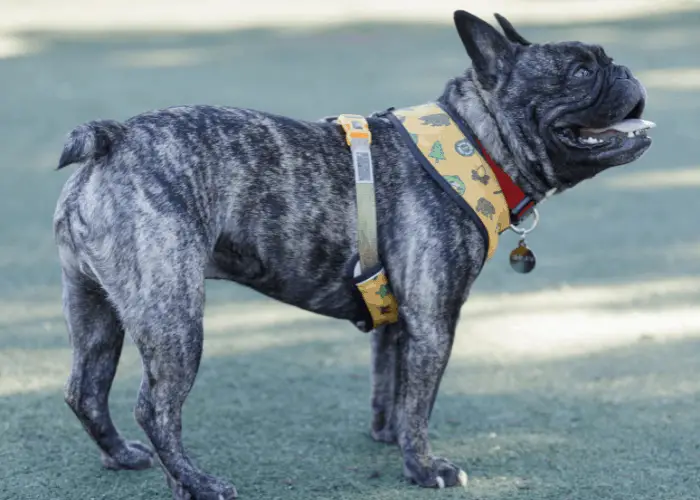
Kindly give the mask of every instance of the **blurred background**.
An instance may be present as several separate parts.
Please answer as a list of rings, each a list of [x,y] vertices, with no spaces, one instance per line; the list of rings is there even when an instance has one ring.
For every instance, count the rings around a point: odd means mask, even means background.
[[[697,1],[653,0],[491,0],[411,2],[400,1],[144,0],[0,0],[0,363],[0,499],[166,499],[170,496],[160,471],[113,473],[100,469],[97,451],[63,402],[61,390],[70,368],[70,350],[60,308],[60,274],[50,225],[58,193],[74,167],[54,172],[66,133],[81,122],[99,118],[123,119],[145,110],[179,104],[205,103],[249,107],[309,119],[340,113],[361,113],[424,102],[439,95],[447,79],[470,65],[452,24],[452,11],[461,7],[494,22],[492,12],[504,14],[531,41],[579,40],[603,44],[611,56],[629,66],[648,88],[649,99],[645,117],[656,122],[653,148],[638,162],[606,173],[543,205],[540,226],[528,239],[539,260],[532,275],[516,275],[506,260],[517,239],[508,233],[481,276],[466,307],[430,427],[435,451],[462,465],[472,477],[469,490],[439,492],[441,498],[498,499],[700,499],[698,416],[700,409],[700,268],[698,132],[700,128],[700,5]],[[282,305],[231,283],[209,283],[204,358],[197,382],[185,407],[185,444],[198,464],[235,482],[241,498],[360,499],[436,498],[437,492],[417,489],[402,480],[399,451],[369,440],[368,339],[351,326]],[[140,362],[132,343],[127,343],[111,398],[112,415],[127,436],[143,439],[131,413],[140,378]]]

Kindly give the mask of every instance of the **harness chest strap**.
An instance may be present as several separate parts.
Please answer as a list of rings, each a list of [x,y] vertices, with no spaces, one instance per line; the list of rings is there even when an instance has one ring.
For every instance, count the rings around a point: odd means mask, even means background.
[[[487,249],[485,260],[491,259],[497,248],[500,234],[511,226],[511,213],[502,187],[491,163],[486,160],[460,122],[438,103],[432,102],[425,104],[392,110],[389,116],[410,150],[424,169],[443,189],[474,223],[484,239]]]
[[[389,281],[379,259],[375,192],[373,166],[370,146],[372,137],[366,120],[362,115],[342,114],[336,120],[344,129],[347,143],[351,150],[355,175],[357,216],[357,237],[359,260],[359,272],[355,272],[354,283],[367,309],[371,323],[371,329],[398,321],[398,304],[389,287]]]

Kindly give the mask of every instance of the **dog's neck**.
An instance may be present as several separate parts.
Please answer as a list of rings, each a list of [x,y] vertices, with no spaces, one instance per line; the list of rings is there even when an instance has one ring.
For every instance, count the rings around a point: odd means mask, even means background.
[[[508,141],[508,131],[503,129],[505,124],[499,124],[487,105],[485,94],[473,78],[470,70],[465,75],[451,79],[447,84],[442,95],[438,100],[451,106],[469,126],[490,155],[521,189],[527,195],[539,202],[553,186],[551,181],[546,178],[545,172],[552,171],[548,161],[540,158],[544,155],[539,155],[522,144]]]

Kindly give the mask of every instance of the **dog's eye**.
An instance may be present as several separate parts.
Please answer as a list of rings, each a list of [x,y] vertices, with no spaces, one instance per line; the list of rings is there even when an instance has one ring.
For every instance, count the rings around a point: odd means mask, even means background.
[[[574,71],[573,76],[577,78],[584,78],[588,77],[592,75],[592,71],[586,67],[580,66]]]

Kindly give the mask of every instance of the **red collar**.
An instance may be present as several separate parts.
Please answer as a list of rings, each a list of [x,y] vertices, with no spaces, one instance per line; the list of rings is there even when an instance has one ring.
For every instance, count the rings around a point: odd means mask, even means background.
[[[518,225],[531,211],[535,206],[535,201],[524,193],[492,158],[477,138],[475,139],[482,154],[494,173],[502,190],[510,211],[511,225]]]

